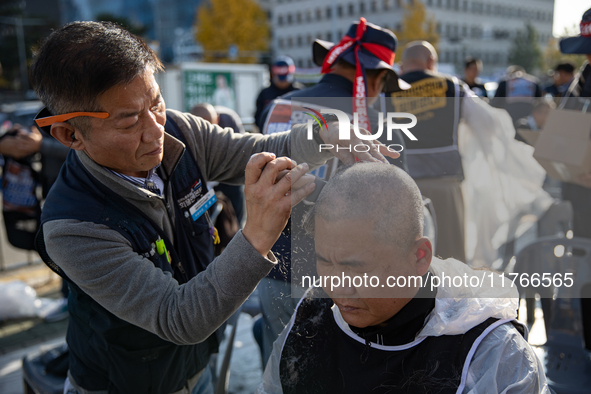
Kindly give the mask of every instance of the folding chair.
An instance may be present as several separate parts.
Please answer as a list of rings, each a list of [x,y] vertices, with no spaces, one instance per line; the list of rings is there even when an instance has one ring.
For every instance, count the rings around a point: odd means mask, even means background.
[[[544,298],[542,304],[546,329],[547,341],[544,345],[534,347],[543,364],[549,385],[558,394],[576,394],[589,393],[591,385],[591,352],[587,348],[591,347],[591,327],[585,326],[584,319],[591,314],[591,309],[581,302],[582,296],[591,297],[591,239],[577,238],[570,239],[555,236],[541,238],[526,247],[517,255],[514,271],[520,274],[528,274],[530,279],[535,272],[542,277],[544,273],[549,273],[552,279],[559,273],[562,283],[552,280],[549,287],[538,286],[534,290]],[[566,274],[573,279],[572,286],[567,287]],[[520,285],[519,278],[515,283]]]
[[[565,201],[555,200],[543,216],[538,220],[537,231],[538,237],[553,236],[566,236],[567,232],[572,229],[573,213],[572,205],[570,201]],[[535,308],[535,291],[532,295],[528,293],[526,297],[527,320],[528,324],[533,324],[535,318],[534,314]]]

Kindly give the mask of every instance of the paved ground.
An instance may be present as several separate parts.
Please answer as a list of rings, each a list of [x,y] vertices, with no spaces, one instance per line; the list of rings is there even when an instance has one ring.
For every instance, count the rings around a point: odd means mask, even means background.
[[[67,326],[67,319],[59,322],[48,323],[39,318],[27,318],[16,320],[0,322],[0,394],[24,394],[21,369],[21,361],[25,355],[37,352],[42,348],[49,348],[58,344],[64,340]],[[229,392],[233,394],[252,394],[260,382],[262,373],[259,349],[252,335],[252,326],[255,319],[243,312],[239,318],[230,368]],[[19,267],[0,272],[0,282],[5,282],[13,280],[22,280],[29,284],[36,289],[39,296],[55,298],[60,297],[61,280],[43,264],[38,262],[31,265],[13,263],[11,267]],[[218,362],[220,366],[228,341],[224,341],[221,346]],[[227,327],[226,338],[230,335],[231,327]]]

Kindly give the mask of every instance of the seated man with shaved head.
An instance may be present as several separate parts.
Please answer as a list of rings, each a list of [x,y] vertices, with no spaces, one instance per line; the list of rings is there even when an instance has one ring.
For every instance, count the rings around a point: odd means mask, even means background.
[[[345,168],[335,175],[323,189],[316,203],[314,216],[309,218],[314,235],[317,260],[316,275],[288,325],[274,345],[273,353],[267,365],[258,393],[549,393],[541,364],[524,337],[524,327],[515,320],[518,300],[517,290],[496,274],[489,271],[475,271],[457,260],[433,258],[431,241],[422,235],[423,214],[420,191],[414,181],[403,171],[391,165],[362,163]]]

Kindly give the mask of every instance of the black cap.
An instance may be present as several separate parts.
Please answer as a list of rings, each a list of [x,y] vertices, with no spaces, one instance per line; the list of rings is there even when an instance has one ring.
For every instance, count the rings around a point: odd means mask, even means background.
[[[362,62],[365,69],[387,69],[390,75],[384,87],[384,92],[389,93],[409,89],[410,85],[399,79],[391,64],[380,59],[368,50],[362,48],[359,52],[359,60]],[[397,45],[397,38],[392,32],[371,23],[367,23],[365,33],[361,41],[365,43],[379,44],[393,52],[395,52]],[[336,43],[316,39],[313,44],[313,60],[318,66],[322,66],[329,51]],[[345,50],[340,58],[353,65],[356,64],[354,50]],[[357,27],[360,22],[355,22],[350,27],[346,35],[352,38],[356,37]]]
[[[588,9],[583,15],[580,25],[580,35],[573,37],[569,37],[565,38],[560,41],[560,49],[562,53],[569,54],[591,54],[591,9]]]

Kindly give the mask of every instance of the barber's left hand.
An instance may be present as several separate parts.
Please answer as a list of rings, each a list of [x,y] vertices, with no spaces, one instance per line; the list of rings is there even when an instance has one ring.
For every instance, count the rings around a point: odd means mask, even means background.
[[[292,206],[298,203],[315,190],[315,184],[303,178],[309,169],[307,163],[298,164],[286,157],[277,157],[271,153],[264,152],[253,155],[246,166],[245,175],[245,196],[247,212],[247,219],[242,234],[246,239],[261,255],[266,256],[284,228],[289,218]]]
[[[395,159],[401,156],[399,153],[391,150],[383,144],[377,140],[362,140],[356,135],[353,129],[353,125],[351,125],[351,140],[339,140],[339,131],[338,122],[328,122],[328,129],[323,127],[320,131],[320,136],[325,143],[335,146],[328,150],[346,165],[353,164],[358,161],[364,162],[378,162],[389,163],[385,156]],[[358,153],[355,149],[355,146],[361,146],[361,144],[368,146],[369,150],[363,147]],[[360,132],[366,135],[370,135],[370,132],[360,127]]]

